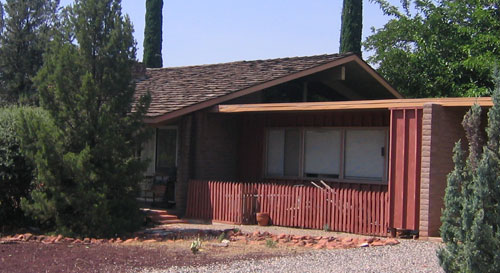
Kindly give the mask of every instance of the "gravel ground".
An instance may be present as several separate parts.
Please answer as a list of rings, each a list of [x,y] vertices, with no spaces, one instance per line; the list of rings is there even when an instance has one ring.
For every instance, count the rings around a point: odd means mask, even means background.
[[[278,235],[281,234],[304,235],[313,236],[328,236],[343,237],[347,236],[352,237],[374,237],[372,236],[366,236],[354,234],[345,233],[310,229],[292,228],[288,227],[272,226],[243,225],[235,225],[218,223],[210,224],[201,224],[192,223],[188,224],[176,224],[163,226],[159,226],[160,228],[163,227],[167,229],[176,229],[180,230],[185,229],[197,229],[224,230],[237,228],[238,229],[245,233],[253,233],[254,231],[267,232]]]
[[[409,240],[401,240],[401,244],[394,246],[331,250],[317,250],[292,256],[273,258],[255,261],[251,260],[220,264],[215,264],[199,267],[173,267],[166,270],[160,270],[144,269],[140,272],[166,273],[175,272],[364,272],[444,272],[440,267],[435,253],[440,244],[432,242]]]

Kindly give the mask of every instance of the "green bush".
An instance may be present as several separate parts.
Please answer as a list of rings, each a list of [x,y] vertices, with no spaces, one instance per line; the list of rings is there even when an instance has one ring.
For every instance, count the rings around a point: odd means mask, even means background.
[[[500,172],[500,75],[496,72],[497,85],[493,93],[493,106],[488,112],[488,125],[486,129],[486,139],[483,140],[483,134],[481,128],[481,108],[476,104],[464,117],[463,124],[468,142],[468,155],[463,149],[460,141],[455,144],[453,160],[456,165],[448,177],[444,201],[445,207],[441,216],[442,225],[440,230],[445,246],[437,252],[440,262],[445,272],[499,272],[500,264],[500,196],[499,176]]]
[[[28,196],[31,188],[31,184],[33,177],[33,166],[25,156],[20,148],[20,140],[16,131],[17,123],[17,117],[22,109],[11,106],[7,108],[0,108],[0,226],[4,227],[7,225],[13,226],[22,224],[25,220],[21,209],[20,202],[21,198]],[[25,108],[24,111],[29,111],[38,112],[39,110],[35,109]]]

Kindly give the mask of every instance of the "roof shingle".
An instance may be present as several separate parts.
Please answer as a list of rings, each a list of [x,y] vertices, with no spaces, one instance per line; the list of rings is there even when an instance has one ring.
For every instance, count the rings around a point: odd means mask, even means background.
[[[190,106],[226,95],[260,84],[331,62],[353,54],[333,54],[329,55],[323,55],[250,61],[243,61],[206,65],[151,69],[147,69],[146,78],[136,83],[136,97],[141,96],[149,90],[152,99],[147,117],[157,117]]]

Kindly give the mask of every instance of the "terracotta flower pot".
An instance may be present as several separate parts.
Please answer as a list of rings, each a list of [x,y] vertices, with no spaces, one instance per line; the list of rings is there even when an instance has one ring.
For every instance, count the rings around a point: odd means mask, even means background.
[[[259,226],[267,226],[269,223],[270,218],[269,213],[265,213],[263,212],[261,213],[257,213],[256,215],[256,219],[258,223]]]

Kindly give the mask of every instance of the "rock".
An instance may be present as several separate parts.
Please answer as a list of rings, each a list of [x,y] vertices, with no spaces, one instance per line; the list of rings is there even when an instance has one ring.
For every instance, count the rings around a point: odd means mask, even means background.
[[[400,244],[398,243],[400,242],[395,239],[388,239],[385,241],[385,245],[395,245]]]
[[[154,239],[150,239],[148,240],[144,240],[143,243],[154,243],[158,242]]]
[[[267,237],[271,236],[271,234],[269,232],[265,231],[263,233],[262,231],[262,236]]]
[[[214,246],[219,247],[228,247],[230,242],[228,241],[230,240],[223,239],[221,243],[213,244]]]
[[[91,243],[91,242],[90,238],[84,238],[83,243],[87,244]]]
[[[231,229],[231,230],[226,231],[226,235],[228,238],[234,235],[235,232]]]
[[[349,237],[345,237],[340,240],[344,243],[352,242],[353,240],[353,238]]]
[[[314,244],[317,242],[313,239],[305,239],[303,240],[307,243],[311,243]]]
[[[33,236],[33,234],[29,233],[25,233],[23,236],[23,240],[26,241],[30,240]]]
[[[325,244],[317,244],[312,248],[317,249],[321,249],[325,247],[326,246],[326,242]]]
[[[318,242],[318,244],[325,244],[329,242],[330,241],[326,238],[324,239],[320,239]]]
[[[260,232],[257,230],[253,232],[252,235],[252,236],[256,237],[260,236]]]
[[[283,244],[289,242],[289,240],[287,239],[278,239],[278,243],[282,243]]]
[[[66,242],[70,243],[74,241],[76,239],[73,238],[67,237],[62,240],[65,242]]]
[[[298,242],[293,245],[295,246],[301,247],[307,244],[303,241],[302,240],[298,241]]]
[[[54,242],[57,243],[63,240],[64,238],[60,233],[56,238]]]
[[[134,239],[128,239],[123,242],[125,244],[126,244],[134,242]]]
[[[280,234],[276,237],[279,239],[284,239],[288,236],[287,235],[283,233],[281,234]]]
[[[235,236],[231,238],[235,240],[235,241],[239,241],[244,240],[246,241],[247,237],[245,236],[241,236],[242,235],[238,236]]]
[[[292,238],[292,239],[297,240],[301,240],[305,239],[306,236],[296,235],[295,234]]]
[[[48,237],[47,237],[41,242],[47,244],[52,244],[56,242],[54,241],[58,238],[54,236],[50,236]]]
[[[92,238],[91,240],[91,244],[101,244],[103,243],[103,239],[98,239]]]
[[[316,236],[312,237],[314,240],[318,240],[318,241],[323,239],[323,237],[321,236]]]
[[[374,242],[376,238],[377,239],[378,238],[372,237],[367,239],[367,243],[369,243],[369,244]]]
[[[330,249],[334,249],[338,248],[338,243],[334,241],[330,241],[332,242],[328,242],[326,245],[326,248]]]
[[[385,244],[383,242],[379,241],[375,241],[373,242],[369,245],[373,247],[378,246],[384,246]]]
[[[357,246],[362,247],[369,247],[369,243],[365,242],[362,243]]]
[[[315,245],[311,243],[307,243],[307,245],[306,243],[304,247],[309,248],[311,248]]]

